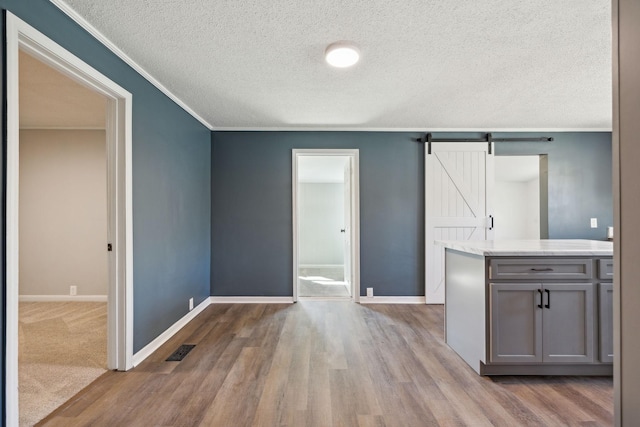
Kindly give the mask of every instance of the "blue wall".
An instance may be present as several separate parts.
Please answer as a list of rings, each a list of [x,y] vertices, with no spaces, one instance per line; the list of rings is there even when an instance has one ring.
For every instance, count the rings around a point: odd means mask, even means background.
[[[210,267],[210,197],[211,135],[210,131],[87,33],[47,0],[0,0],[0,7],[13,13],[132,93],[133,97],[133,170],[134,352],[142,348],[188,312],[188,298],[194,297],[196,305],[209,296]]]
[[[377,295],[399,296],[404,295],[424,295],[424,184],[424,147],[410,138],[417,136],[403,133],[333,132],[213,132],[212,178],[212,277],[211,294],[215,296],[292,296],[292,204],[291,149],[296,148],[356,148],[360,150],[361,288],[373,287]]]
[[[606,227],[613,225],[612,149],[610,132],[599,133],[545,133],[544,135],[553,137],[555,141],[548,143],[514,142],[496,143],[496,155],[521,155],[546,154],[548,161],[548,205],[549,239],[571,239],[575,238],[601,240],[606,239]],[[590,229],[590,218],[598,218],[598,228]],[[515,136],[515,134],[496,134],[496,137]],[[518,134],[518,136],[538,136],[541,134]]]
[[[376,295],[393,296],[424,296],[424,147],[412,141],[420,134],[409,133],[330,132],[214,132],[212,162],[212,259],[211,294],[217,296],[292,296],[292,251],[291,150],[295,148],[360,148],[361,221],[361,296],[366,287],[374,287]],[[548,154],[549,166],[549,238],[574,238],[605,239],[607,226],[612,224],[611,133],[495,133],[495,137],[529,137],[552,136],[556,140],[551,143],[529,142],[496,143],[496,155]],[[435,138],[477,138],[484,135],[479,133],[436,133]],[[588,222],[591,217],[599,218],[599,229],[591,229]]]

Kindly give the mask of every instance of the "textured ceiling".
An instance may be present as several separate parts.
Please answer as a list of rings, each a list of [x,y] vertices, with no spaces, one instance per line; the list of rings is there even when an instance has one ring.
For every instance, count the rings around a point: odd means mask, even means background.
[[[63,128],[104,129],[106,116],[106,101],[104,97],[81,85],[29,55],[20,50],[19,55],[19,105],[20,129]]]
[[[272,129],[295,128],[318,129],[611,129],[611,33],[610,0],[547,0],[525,1],[499,0],[249,0],[181,0],[145,1],[117,0],[55,0],[71,8],[215,129]],[[361,49],[361,61],[352,69],[332,69],[322,61],[325,45],[338,40],[352,40]]]

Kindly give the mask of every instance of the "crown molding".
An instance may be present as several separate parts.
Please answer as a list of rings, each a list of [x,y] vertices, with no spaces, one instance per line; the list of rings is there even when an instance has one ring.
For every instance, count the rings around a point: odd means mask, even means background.
[[[53,4],[77,24],[85,30],[113,53],[130,66],[154,86],[177,104],[193,117],[210,130],[214,130],[214,126],[208,122],[193,110],[185,103],[157,80],[126,54],[97,29],[62,0],[49,0]]]
[[[434,132],[461,133],[465,132],[502,133],[548,133],[579,132],[583,133],[594,132],[612,132],[612,128],[507,128],[430,128],[426,127],[416,128],[387,128],[365,127],[335,127],[301,126],[297,127],[285,126],[275,127],[214,127],[211,131],[220,132],[292,132],[296,131],[333,132],[415,132],[421,133],[428,132]]]

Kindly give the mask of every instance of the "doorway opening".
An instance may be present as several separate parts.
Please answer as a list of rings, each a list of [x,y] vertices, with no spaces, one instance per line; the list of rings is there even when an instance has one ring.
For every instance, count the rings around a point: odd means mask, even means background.
[[[495,240],[535,240],[546,238],[547,232],[546,181],[546,166],[547,156],[528,155],[524,156],[495,156],[495,181],[493,207],[495,225],[494,236]]]
[[[293,150],[292,184],[293,192],[293,288],[294,301],[301,299],[351,299],[359,302],[359,191],[358,150]]]
[[[107,369],[126,370],[132,368],[133,345],[132,268],[131,149],[132,97],[130,93],[9,12],[6,12],[6,71],[7,81],[6,124],[7,128],[6,157],[6,337],[5,373],[6,421],[8,425],[19,425],[18,377],[20,242],[22,237],[19,229],[20,207],[20,162],[20,118],[19,101],[20,93],[19,60],[21,52],[43,63],[77,83],[106,99],[104,135],[106,142],[106,236],[103,248],[106,259],[107,285]],[[51,197],[61,197],[54,193]]]
[[[19,147],[19,341],[20,425],[33,425],[107,371],[107,265],[108,257],[105,249],[107,238],[106,138],[105,134],[106,100],[103,96],[80,85],[20,49],[19,54],[20,141]]]

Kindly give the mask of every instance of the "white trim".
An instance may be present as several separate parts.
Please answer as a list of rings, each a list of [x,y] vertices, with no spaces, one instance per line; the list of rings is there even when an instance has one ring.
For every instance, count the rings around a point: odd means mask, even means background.
[[[257,296],[211,296],[209,299],[212,304],[278,304],[293,303],[294,301],[292,297],[279,297]]]
[[[118,57],[130,66],[143,77],[197,120],[211,131],[215,128],[192,109],[132,59],[127,55],[104,35],[62,0],[50,0],[51,2],[76,23],[85,30]]]
[[[133,355],[132,362],[134,367],[137,366],[158,349],[178,332],[211,304],[210,298],[206,298],[200,304],[190,311],[148,344]]]
[[[424,296],[375,296],[373,297],[362,297],[360,300],[360,304],[426,304],[426,300]]]
[[[294,302],[298,301],[299,261],[299,257],[298,242],[299,238],[298,225],[298,205],[297,200],[298,196],[298,161],[296,153],[296,150],[292,150],[292,240],[292,271],[293,269],[292,277],[293,289],[292,294],[292,298]]]
[[[107,295],[77,295],[73,296],[67,295],[19,295],[19,302],[107,302],[108,300]]]
[[[266,132],[296,131],[333,132],[339,131],[352,132],[420,132],[418,133],[433,132],[461,133],[470,132],[497,133],[548,133],[555,132],[559,133],[574,132],[612,132],[612,127],[578,128],[423,128],[387,128],[365,127],[341,127],[337,126],[315,127],[311,126],[307,127],[303,126],[298,127],[284,126],[262,127],[242,127],[215,127],[211,130],[222,132],[226,131],[233,132],[253,132],[257,131]]]
[[[320,268],[318,269],[327,268],[344,268],[343,264],[302,264],[298,266],[301,268]]]
[[[351,297],[347,296],[299,296],[298,299],[299,302],[304,301],[351,301]]]
[[[7,346],[5,363],[6,379],[6,425],[17,425],[19,417],[18,402],[18,288],[18,262],[19,152],[19,64],[18,53],[21,49],[88,88],[103,95],[107,100],[107,123],[106,130],[108,190],[109,209],[108,216],[108,236],[115,249],[109,254],[108,329],[108,365],[110,369],[126,370],[132,368],[133,342],[133,258],[131,149],[132,139],[132,97],[130,93],[11,13],[6,12],[7,138],[6,213],[6,262]]]
[[[292,149],[292,225],[293,247],[292,267],[293,273],[292,279],[293,291],[293,301],[298,301],[298,289],[299,249],[298,238],[299,240],[298,223],[298,160],[300,156],[338,156],[351,158],[351,184],[352,188],[351,195],[351,200],[352,208],[350,230],[351,228],[351,242],[352,246],[351,257],[352,282],[351,299],[355,302],[360,301],[360,197],[359,190],[360,186],[359,173],[359,149]]]

